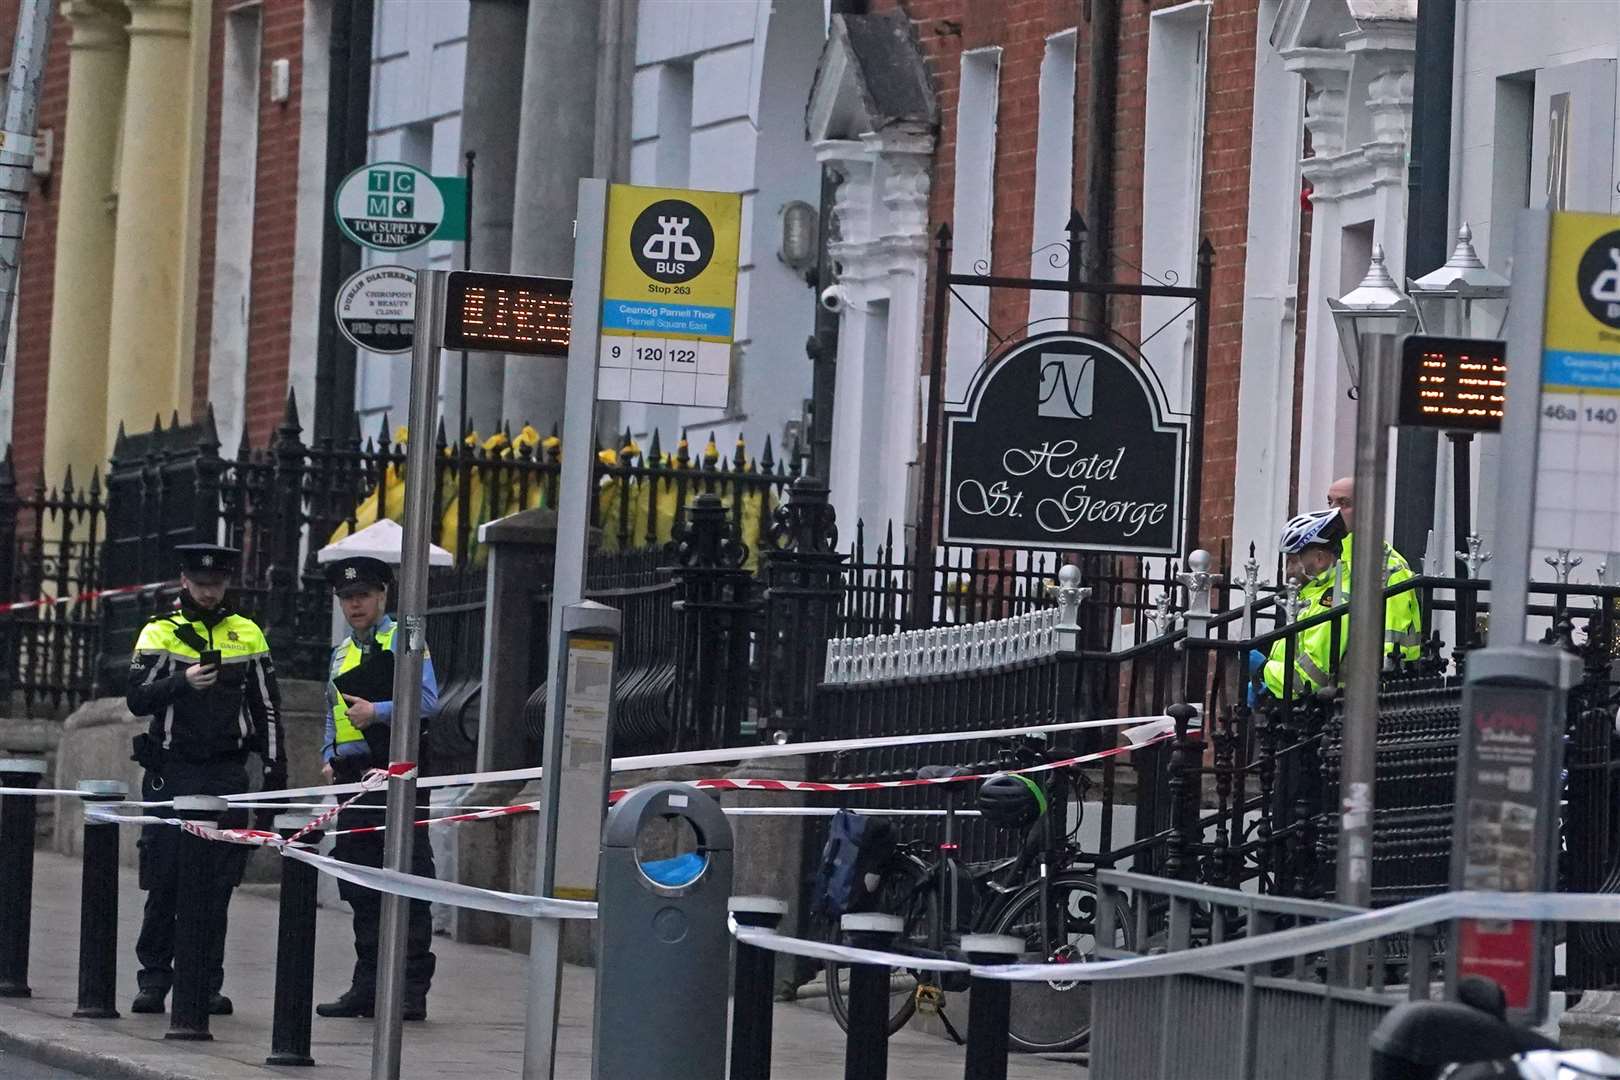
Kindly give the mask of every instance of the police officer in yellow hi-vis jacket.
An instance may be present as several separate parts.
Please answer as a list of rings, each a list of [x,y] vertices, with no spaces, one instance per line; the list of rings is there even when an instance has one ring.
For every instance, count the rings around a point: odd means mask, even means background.
[[[248,791],[247,763],[250,753],[259,757],[264,791],[286,787],[285,743],[276,675],[261,627],[232,609],[226,598],[240,558],[237,550],[206,544],[178,546],[182,588],[177,609],[152,618],[140,631],[132,658],[126,701],[132,714],[151,718],[146,732],[135,737],[133,759],[143,766],[142,800],[155,801],[190,795],[223,795]],[[133,1013],[162,1013],[172,981],[179,879],[179,829],[165,825],[144,825],[139,843],[140,886],[148,893],[136,951],[140,966]],[[225,928],[230,894],[240,881],[250,848],[214,843],[208,880],[184,882],[189,900],[201,896],[215,907],[210,973],[211,1013],[230,1014],[233,1005],[222,993]]]
[[[389,765],[395,657],[405,646],[404,636],[386,610],[388,588],[393,579],[390,565],[373,557],[354,557],[330,563],[326,572],[352,633],[333,650],[327,689],[327,713],[323,771],[329,782],[357,783],[368,770]],[[340,880],[339,894],[352,907],[356,958],[350,988],[335,1001],[319,1004],[316,1011],[323,1017],[371,1017],[374,1012],[382,896],[376,891]],[[414,899],[408,905],[407,946],[403,1018],[408,1021],[425,1020],[427,996],[437,962],[431,950],[430,904]],[[333,857],[360,865],[380,867],[383,860],[383,833],[336,836]],[[423,731],[437,707],[437,684],[430,657],[424,654],[420,702]],[[412,846],[412,874],[434,877],[432,850],[426,833],[418,833]],[[379,811],[350,809],[338,816],[337,829],[381,825],[383,816]],[[385,806],[387,792],[378,790],[361,797],[356,805]]]
[[[1295,516],[1285,525],[1278,547],[1286,557],[1285,574],[1292,580],[1301,580],[1299,621],[1304,621],[1349,601],[1350,579],[1341,559],[1349,534],[1338,508]],[[1328,620],[1295,635],[1293,677],[1287,673],[1287,639],[1277,640],[1260,668],[1264,689],[1276,698],[1282,698],[1290,681],[1296,697],[1333,684],[1333,674],[1348,645],[1348,620]],[[1388,598],[1385,604],[1385,652],[1414,660],[1420,653],[1422,637],[1421,612],[1414,592],[1405,591]],[[1386,561],[1386,585],[1398,585],[1414,576],[1402,559],[1397,566]],[[1338,654],[1334,655],[1335,622],[1337,626]]]

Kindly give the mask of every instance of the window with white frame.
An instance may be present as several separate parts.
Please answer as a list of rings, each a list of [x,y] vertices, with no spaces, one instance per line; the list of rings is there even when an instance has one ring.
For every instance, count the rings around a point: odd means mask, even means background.
[[[1200,227],[1209,2],[1201,0],[1153,12],[1149,30],[1143,178],[1142,265],[1144,283],[1162,282],[1189,285],[1193,280]],[[1173,404],[1184,410],[1190,406],[1192,373],[1191,356],[1193,313],[1184,299],[1143,297],[1141,308],[1142,347]]]
[[[1049,246],[1065,239],[1065,231],[1072,208],[1073,191],[1077,32],[1072,28],[1047,38],[1040,73],[1034,204],[1030,273],[1032,277],[1063,276],[1055,271],[1050,255],[1060,250]],[[1064,328],[1060,321],[1068,316],[1068,293],[1039,290],[1030,292],[1028,317],[1031,333]]]
[[[994,183],[1001,49],[994,47],[963,52],[957,109],[952,268],[955,273],[982,273],[990,262],[993,231]],[[973,375],[986,356],[987,329],[968,309],[987,319],[990,290],[980,287],[958,287],[951,302],[947,334],[945,399],[962,401]]]

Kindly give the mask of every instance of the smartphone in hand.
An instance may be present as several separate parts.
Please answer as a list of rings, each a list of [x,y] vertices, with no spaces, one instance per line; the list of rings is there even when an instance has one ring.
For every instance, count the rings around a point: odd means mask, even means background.
[[[199,656],[199,662],[200,666],[218,668],[221,664],[221,654],[219,650],[215,649],[208,649],[201,652]]]

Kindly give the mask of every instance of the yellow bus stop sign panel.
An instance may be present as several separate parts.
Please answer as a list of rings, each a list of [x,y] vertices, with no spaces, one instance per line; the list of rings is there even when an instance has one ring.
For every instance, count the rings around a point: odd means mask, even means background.
[[[1543,391],[1620,395],[1620,216],[1562,211],[1553,216],[1548,259],[1543,366]]]
[[[614,184],[610,187],[604,250],[602,334],[728,342],[733,340],[738,271],[741,194]]]

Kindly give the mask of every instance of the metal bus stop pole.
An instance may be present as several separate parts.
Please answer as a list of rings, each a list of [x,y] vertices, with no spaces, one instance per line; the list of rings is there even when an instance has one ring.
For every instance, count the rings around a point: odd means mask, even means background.
[[[1340,851],[1337,863],[1336,898],[1342,903],[1370,907],[1379,682],[1384,660],[1384,547],[1387,531],[1388,425],[1392,408],[1396,362],[1391,334],[1375,333],[1363,337],[1367,344],[1358,399],[1354,481],[1358,508],[1350,578],[1352,583],[1346,660],[1341,805]]]
[[[398,619],[406,638],[406,649],[398,654],[393,691],[390,756],[394,762],[416,762],[419,746],[421,683],[425,644],[425,618],[434,472],[433,453],[447,272],[427,271],[417,275],[414,334],[411,356],[411,375]],[[409,900],[395,893],[382,894],[378,963],[378,983],[371,1080],[398,1080],[401,1065],[405,946]],[[385,818],[384,867],[402,873],[410,873],[417,797],[415,776],[390,777]]]
[[[549,638],[551,650],[542,756],[541,792],[534,877],[534,895],[550,896],[555,885],[559,782],[563,756],[563,718],[565,714],[569,637],[564,628],[564,610],[582,601],[590,514],[596,392],[596,367],[600,323],[603,240],[608,188],[606,180],[586,178],[579,181],[576,222],[570,340],[567,362],[553,596]],[[554,1074],[562,970],[560,925],[553,919],[532,920],[523,1080],[551,1080]]]

